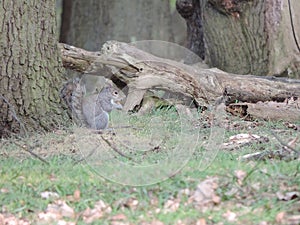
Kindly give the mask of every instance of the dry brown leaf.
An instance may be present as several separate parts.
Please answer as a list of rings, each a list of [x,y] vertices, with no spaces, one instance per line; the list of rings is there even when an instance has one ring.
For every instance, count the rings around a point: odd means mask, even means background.
[[[288,142],[287,146],[291,147],[292,148],[296,148],[296,144],[299,138],[297,137],[295,137],[295,138]]]
[[[186,223],[184,221],[180,220],[179,220],[174,224],[177,225],[186,225]]]
[[[234,135],[230,137],[228,142],[223,143],[223,149],[227,149],[231,150],[237,148],[237,147],[241,147],[245,145],[247,145],[251,143],[263,142],[267,142],[268,140],[268,138],[253,134],[241,133],[240,134]]]
[[[300,126],[299,125],[287,122],[284,124],[288,127],[287,128],[295,130],[300,130]]]
[[[17,218],[13,215],[9,214],[0,214],[0,225],[30,225],[30,222],[26,221],[27,220]]]
[[[2,193],[9,193],[9,189],[5,188],[1,188],[0,191]]]
[[[157,208],[153,211],[157,214],[161,212],[161,208]]]
[[[276,222],[280,224],[283,224],[285,216],[286,216],[286,213],[284,212],[279,212],[276,216]]]
[[[83,221],[87,224],[89,224],[102,217],[103,217],[104,213],[101,210],[97,209],[94,208],[94,209],[87,208],[83,213],[82,215],[83,217]]]
[[[215,193],[215,189],[216,190],[218,186],[217,182],[217,178],[213,177],[211,177],[199,183],[195,191],[194,191],[189,199],[189,202],[193,202],[197,207],[205,206],[213,204],[219,204],[221,200]]]
[[[300,224],[300,215],[290,215],[292,216],[288,216],[287,219],[287,224]]]
[[[50,182],[51,181],[53,181],[57,180],[57,178],[55,174],[51,174],[49,177]]]
[[[166,201],[164,205],[164,213],[174,212],[177,211],[180,205],[180,199],[170,199]]]
[[[99,200],[99,201],[95,203],[95,205],[93,209],[88,208],[84,211],[82,215],[83,217],[84,222],[88,224],[93,222],[98,219],[104,216],[104,214],[108,214],[111,213],[112,210],[111,207],[106,204],[101,200]]]
[[[74,208],[72,208],[65,203],[67,202],[60,200],[58,200],[53,203],[48,205],[46,211],[46,213],[40,215],[45,217],[45,219],[50,218],[56,219],[60,219],[62,217],[73,218],[75,217],[75,213],[73,209]]]
[[[98,209],[99,209],[108,214],[111,213],[112,209],[112,208],[101,200],[100,199],[97,203],[96,201],[95,208]]]
[[[135,210],[136,210],[137,206],[138,208],[139,201],[137,199],[133,198],[129,198],[126,203],[126,204],[130,209]]]
[[[199,218],[201,219],[197,220],[196,225],[206,225],[207,224],[205,219],[203,218]]]
[[[155,220],[151,222],[144,222],[140,224],[142,225],[164,225],[164,223],[158,220]]]
[[[237,179],[238,184],[241,185],[242,185],[242,183],[244,179],[247,175],[248,174],[244,171],[240,170],[235,170],[237,171],[234,171],[235,176]]]
[[[57,198],[59,197],[58,193],[54,192],[44,191],[46,192],[41,192],[41,194],[40,194],[42,199]]]
[[[110,225],[134,225],[132,224],[131,224],[128,222],[121,221],[123,222],[119,221],[111,221]]]
[[[62,218],[62,215],[58,213],[50,212],[42,212],[38,214],[38,218],[41,220],[46,222],[57,221]]]
[[[0,224],[5,224],[5,218],[3,214],[0,214]]]
[[[260,221],[258,225],[267,225],[269,224],[265,221],[261,221],[261,223]]]
[[[81,196],[81,194],[80,190],[76,189],[78,190],[75,190],[73,196],[75,201],[79,201]]]
[[[138,208],[139,203],[137,199],[135,198],[125,198],[127,199],[123,198],[125,199],[120,199],[114,203],[114,206],[117,208],[129,208],[133,210],[136,210],[137,206]]]
[[[116,214],[118,215],[113,215],[115,216],[110,217],[110,220],[114,220],[112,221],[119,220],[126,220],[127,218],[125,214]]]
[[[159,200],[157,196],[152,196],[154,197],[151,197],[150,201],[150,205],[156,207],[158,206],[159,202]]]
[[[62,220],[60,220],[55,224],[58,225],[76,225],[76,223],[75,222],[71,222]]]
[[[288,201],[298,198],[300,198],[300,192],[292,191],[293,192],[288,192],[284,194],[282,192],[278,192],[276,193],[277,197],[279,200]]]
[[[212,202],[217,205],[218,204],[222,203],[221,202],[221,198],[219,196],[215,195],[213,195]]]
[[[191,192],[190,189],[186,188],[181,190],[180,189],[178,196],[189,196]]]
[[[223,216],[228,222],[232,222],[235,221],[237,216],[236,213],[232,212],[229,210],[227,212],[223,214]]]

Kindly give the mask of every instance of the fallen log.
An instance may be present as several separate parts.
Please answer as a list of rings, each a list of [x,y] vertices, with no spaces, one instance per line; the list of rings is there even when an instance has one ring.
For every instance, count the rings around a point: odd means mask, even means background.
[[[139,49],[129,44],[113,41],[109,41],[103,45],[101,51],[93,52],[88,51],[68,45],[60,43],[59,48],[61,52],[62,61],[64,66],[70,69],[85,73],[108,77],[113,76],[125,83],[129,87],[128,96],[124,108],[126,110],[132,110],[135,106],[140,104],[146,91],[150,89],[159,89],[182,95],[182,96],[194,99],[196,105],[207,107],[212,105],[221,99],[228,105],[232,103],[243,102],[252,103],[272,101],[281,102],[290,98],[296,99],[300,98],[300,80],[293,80],[293,79],[247,75],[239,75],[224,72],[215,68],[209,69],[204,69],[172,60],[157,57]],[[300,116],[299,105],[298,111]]]
[[[295,101],[292,98],[287,101],[283,102],[267,102],[247,103],[233,103],[227,106],[226,111],[232,114],[246,119],[251,120],[255,118],[259,118],[265,120],[270,120],[277,121],[282,120],[287,121],[292,123],[296,121],[300,121],[300,98]]]

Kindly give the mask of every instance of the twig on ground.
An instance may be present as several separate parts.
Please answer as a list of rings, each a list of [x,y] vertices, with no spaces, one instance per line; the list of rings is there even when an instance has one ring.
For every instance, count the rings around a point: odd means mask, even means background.
[[[297,150],[287,144],[285,144],[272,130],[271,133],[280,144],[284,147],[298,154],[299,157],[300,155],[300,151]]]
[[[100,135],[104,142],[105,141],[108,145],[111,149],[112,149],[117,153],[122,156],[130,160],[134,161],[132,157],[126,155],[119,150],[115,145],[102,135]]]
[[[97,148],[95,147],[86,157],[82,157],[82,158],[74,162],[76,163],[73,164],[77,164],[87,159],[88,158],[93,155]]]
[[[27,147],[20,144],[16,142],[15,143],[16,145],[20,147],[25,151],[30,153],[32,155],[37,158],[41,161],[49,165],[49,162],[44,159],[32,151],[28,149],[27,148]]]

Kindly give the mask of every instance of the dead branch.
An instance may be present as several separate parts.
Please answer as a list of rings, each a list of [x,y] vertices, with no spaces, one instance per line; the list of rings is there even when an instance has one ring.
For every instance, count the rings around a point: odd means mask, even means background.
[[[131,110],[137,105],[139,105],[147,89],[162,89],[188,97],[193,98],[198,106],[208,106],[213,104],[216,100],[222,96],[226,96],[226,104],[237,102],[242,102],[253,103],[271,101],[282,102],[288,98],[300,98],[300,80],[249,75],[240,75],[228,73],[217,69],[202,69],[167,59],[157,57],[141,50],[129,44],[114,41],[110,41],[104,44],[100,52],[92,52],[64,44],[59,44],[63,63],[65,67],[84,73],[105,76],[113,76],[127,84],[129,92],[125,105],[125,110]],[[102,71],[110,71],[110,73],[105,73]]]
[[[13,144],[15,144],[20,147],[25,151],[29,153],[33,156],[35,157],[44,163],[48,164],[49,166],[49,162],[42,158],[42,157],[35,153],[30,149],[27,149],[29,148],[25,145],[22,145],[16,142]]]

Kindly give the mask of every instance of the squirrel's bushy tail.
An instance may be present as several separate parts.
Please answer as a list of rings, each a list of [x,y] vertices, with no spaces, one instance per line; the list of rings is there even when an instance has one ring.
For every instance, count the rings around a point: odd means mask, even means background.
[[[79,78],[75,78],[71,80],[70,80],[65,84],[63,86],[61,90],[60,95],[61,99],[65,102],[71,113],[72,118],[76,120],[76,122],[82,125],[86,125],[86,124],[83,113],[82,104],[83,99],[85,94],[86,94],[85,91],[84,87],[81,86],[81,79]]]

